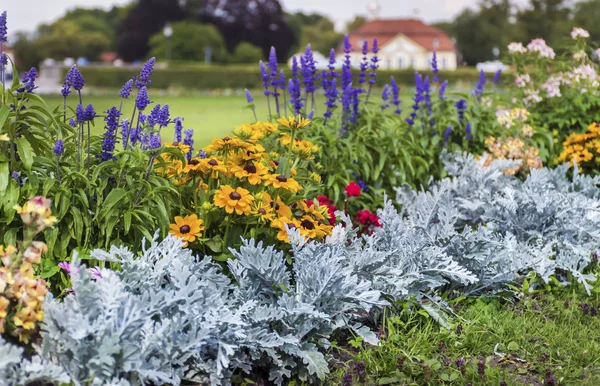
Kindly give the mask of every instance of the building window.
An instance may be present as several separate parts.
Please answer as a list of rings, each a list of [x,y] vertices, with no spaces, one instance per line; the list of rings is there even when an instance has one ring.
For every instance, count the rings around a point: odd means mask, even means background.
[[[403,69],[404,67],[404,62],[402,57],[399,57],[398,60],[398,67],[399,69]]]
[[[414,68],[415,66],[415,59],[416,58],[412,57],[410,59],[410,68]]]
[[[447,59],[448,58],[444,57],[442,59],[442,69],[446,69],[447,67]]]
[[[439,43],[440,45],[439,39],[435,38],[437,39],[433,39],[433,46],[434,50],[437,50],[439,47]]]
[[[387,62],[387,67],[388,71],[390,69],[392,69],[392,63],[391,59],[388,59]]]

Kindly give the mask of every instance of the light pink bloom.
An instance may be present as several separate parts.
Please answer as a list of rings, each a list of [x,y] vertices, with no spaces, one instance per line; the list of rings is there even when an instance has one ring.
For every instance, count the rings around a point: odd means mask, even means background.
[[[571,33],[571,35],[572,39],[585,38],[589,38],[590,36],[589,32],[586,30],[581,28],[575,27],[574,27]]]
[[[515,83],[518,87],[522,88],[526,87],[530,82],[531,84],[531,79],[529,74],[522,74],[524,75],[520,75],[515,79]]]
[[[520,53],[525,53],[528,51],[527,50],[523,45],[522,43],[513,42],[509,44],[507,48],[509,53],[511,54]]]
[[[537,53],[543,58],[554,59],[555,57],[555,53],[553,49],[547,45],[544,39],[533,39],[527,46],[527,48],[530,52]]]

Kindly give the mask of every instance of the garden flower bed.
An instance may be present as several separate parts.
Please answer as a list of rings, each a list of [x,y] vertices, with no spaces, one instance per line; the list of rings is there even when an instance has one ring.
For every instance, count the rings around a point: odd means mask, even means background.
[[[452,91],[439,74],[434,56],[431,79],[415,73],[415,93],[410,104],[400,100],[397,81],[378,78],[378,41],[365,43],[360,74],[354,78],[350,70],[350,43],[344,42],[345,61],[338,74],[333,50],[327,71],[317,72],[310,45],[300,58],[294,58],[289,80],[280,69],[273,48],[268,62],[258,65],[270,111],[257,111],[249,91],[246,104],[256,119],[198,149],[183,117],[171,117],[169,106],[148,98],[155,61],[152,57],[123,87],[114,107],[99,113],[83,99],[84,76],[75,65],[65,76],[62,107],[47,106],[35,92],[35,68],[1,87],[0,118],[0,384],[146,385],[151,384],[341,384],[482,383],[557,382],[555,374],[572,381],[578,367],[570,362],[565,371],[548,359],[536,359],[536,369],[522,365],[532,358],[516,341],[491,349],[490,339],[479,345],[468,344],[470,352],[458,350],[462,332],[471,340],[478,324],[490,329],[511,326],[509,311],[550,309],[559,327],[596,317],[599,291],[597,257],[600,244],[600,180],[593,165],[597,152],[598,68],[584,32],[573,32],[573,52],[561,59],[542,41],[510,45],[518,72],[511,102],[493,91],[502,73],[497,73],[490,88],[484,72],[470,96]],[[598,379],[597,360],[580,360],[587,379]],[[498,314],[498,325],[475,315],[478,310]],[[421,349],[407,352],[407,341],[423,341]],[[174,125],[175,137],[168,141],[160,132]],[[424,337],[440,340],[437,352],[424,342]],[[92,124],[105,126],[101,137],[91,134]],[[314,94],[325,94],[325,106],[316,106]],[[123,100],[135,99],[132,111],[123,111]],[[79,101],[75,110],[67,109],[68,97]],[[565,315],[556,306],[556,298],[564,304]],[[595,359],[598,344],[588,344]],[[550,340],[553,334],[545,329],[543,339]]]

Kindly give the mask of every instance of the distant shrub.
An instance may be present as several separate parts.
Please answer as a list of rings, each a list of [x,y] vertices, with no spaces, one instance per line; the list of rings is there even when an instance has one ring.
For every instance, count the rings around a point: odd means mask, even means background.
[[[248,42],[242,42],[235,47],[233,54],[229,60],[232,63],[252,63],[254,64],[260,61],[263,57],[262,48],[255,46]]]

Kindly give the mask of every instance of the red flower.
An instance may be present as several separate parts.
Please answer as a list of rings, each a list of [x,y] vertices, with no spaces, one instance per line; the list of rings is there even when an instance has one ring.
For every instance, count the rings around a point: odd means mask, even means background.
[[[361,192],[361,188],[360,187],[357,183],[353,181],[348,184],[345,189],[346,194],[350,197],[356,197],[360,196]]]
[[[371,226],[377,227],[381,227],[381,225],[379,217],[373,213],[366,209],[364,210],[359,210],[356,215],[356,220],[366,228],[370,227]]]
[[[319,195],[321,196],[317,196],[317,200],[321,206],[325,205],[326,206],[331,204],[331,201],[327,196],[323,195]]]

